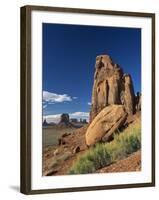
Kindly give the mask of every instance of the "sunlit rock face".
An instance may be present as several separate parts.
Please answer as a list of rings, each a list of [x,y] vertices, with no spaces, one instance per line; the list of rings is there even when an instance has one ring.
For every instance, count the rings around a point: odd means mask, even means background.
[[[119,105],[124,105],[124,107],[127,113],[131,115],[134,114],[135,104],[135,99],[133,83],[130,75],[128,74],[124,74],[122,68],[117,64],[115,64],[109,55],[101,55],[96,57],[95,70],[94,77],[94,81],[92,93],[92,97],[90,117],[90,121],[92,121],[95,117],[101,110],[107,106],[116,104]]]

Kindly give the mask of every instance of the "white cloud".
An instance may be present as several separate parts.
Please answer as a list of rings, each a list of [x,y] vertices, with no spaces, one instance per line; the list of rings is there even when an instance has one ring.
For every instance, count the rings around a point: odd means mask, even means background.
[[[56,103],[60,103],[68,101],[70,101],[68,102],[72,101],[73,98],[69,96],[66,94],[60,94],[52,93],[47,91],[43,91],[43,101],[49,103],[53,103],[51,104]]]
[[[79,117],[77,118],[82,117],[84,118],[85,117],[89,117],[89,113],[87,112],[76,112],[68,114],[70,115],[70,119],[72,117]]]
[[[43,119],[46,119],[48,123],[52,122],[57,123],[59,122],[61,114],[57,114],[55,115],[51,115],[43,116]]]
[[[87,119],[85,120],[89,121],[89,113],[87,112],[75,112],[73,113],[68,113],[70,118],[75,118],[79,120],[80,119]],[[61,120],[60,119],[61,114],[56,114],[54,115],[49,115],[43,116],[43,119],[46,119],[48,123],[52,122],[57,123]]]
[[[45,109],[47,106],[48,105],[43,105],[43,109]]]
[[[92,105],[91,102],[88,102],[88,105]]]

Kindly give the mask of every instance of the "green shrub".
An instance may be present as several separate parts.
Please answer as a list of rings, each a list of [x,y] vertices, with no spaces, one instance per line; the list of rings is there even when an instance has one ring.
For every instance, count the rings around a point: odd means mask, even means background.
[[[89,160],[84,158],[85,157],[81,157],[78,161],[74,167],[74,168],[71,169],[69,173],[70,174],[82,174],[91,173],[95,172],[96,169],[93,162]]]
[[[95,146],[95,148],[90,149],[86,155],[84,156],[86,160],[87,159],[93,162],[95,166],[96,169],[110,164],[111,162],[111,157],[108,151],[107,152],[107,148],[105,148],[105,146],[99,143]]]
[[[107,166],[116,161],[122,159],[126,157],[130,154],[140,149],[141,147],[141,129],[140,124],[136,124],[130,128],[126,129],[126,130],[119,134],[114,135],[114,139],[112,142],[108,143],[99,143],[94,146],[96,147],[91,147],[86,153],[79,157],[72,167],[69,172],[69,174],[81,174],[92,173],[101,168]]]

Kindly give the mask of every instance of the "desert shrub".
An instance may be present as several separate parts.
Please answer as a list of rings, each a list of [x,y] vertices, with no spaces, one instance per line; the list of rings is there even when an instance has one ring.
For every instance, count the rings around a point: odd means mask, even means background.
[[[91,173],[95,172],[96,169],[93,162],[89,160],[84,157],[81,157],[76,164],[69,172],[69,174],[82,174]]]
[[[140,149],[141,147],[141,129],[140,124],[135,124],[135,125],[128,129],[127,129],[119,134],[114,135],[114,139],[112,142],[108,143],[98,143],[94,146],[96,147],[91,147],[86,153],[79,157],[72,167],[69,172],[69,174],[81,174],[92,173],[101,168],[107,166],[116,161],[122,159],[126,157],[130,154]]]
[[[86,153],[84,157],[86,158],[84,159],[87,159],[94,163],[95,168],[97,169],[110,164],[111,162],[111,157],[109,153],[103,144],[98,143],[95,147],[88,151],[88,153]]]

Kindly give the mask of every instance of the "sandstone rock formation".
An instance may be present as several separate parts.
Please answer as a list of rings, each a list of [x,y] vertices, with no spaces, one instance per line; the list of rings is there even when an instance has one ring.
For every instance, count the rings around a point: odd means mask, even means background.
[[[127,113],[131,115],[134,113],[135,105],[135,98],[132,80],[131,81],[131,76],[127,74],[124,74],[122,69],[120,68],[118,64],[114,64],[110,56],[106,55],[99,55],[101,56],[97,56],[96,61],[95,67],[94,82],[92,94],[92,100],[90,116],[90,123],[100,111],[107,106],[112,105],[118,104],[119,105],[124,105]]]
[[[85,137],[87,146],[89,146],[93,145],[99,141],[109,141],[115,131],[121,127],[125,121],[127,117],[127,114],[123,105],[110,105],[106,107],[93,119],[93,120],[87,130]]]
[[[141,111],[141,93],[137,92],[135,99],[136,111]]]
[[[132,80],[130,75],[126,74],[124,76],[124,105],[126,110],[128,114],[134,114],[135,104],[135,98],[133,85]]]

